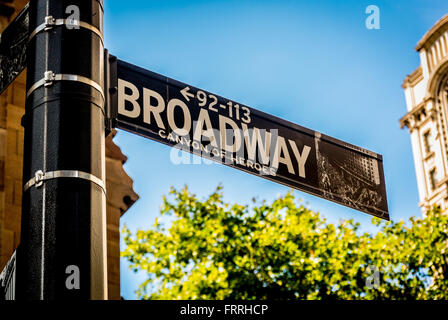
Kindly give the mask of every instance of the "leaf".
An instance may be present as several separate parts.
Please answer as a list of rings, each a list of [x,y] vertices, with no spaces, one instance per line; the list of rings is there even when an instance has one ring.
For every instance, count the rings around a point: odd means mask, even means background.
[[[296,200],[292,191],[276,199],[270,204],[263,200],[254,202],[251,206],[223,202],[223,189],[221,185],[206,199],[201,201],[185,187],[181,190],[171,188],[168,196],[163,197],[160,213],[151,229],[132,232],[125,225],[121,231],[125,247],[120,255],[130,263],[131,270],[147,272],[147,278],[137,289],[138,296],[143,299],[358,299],[448,299],[448,215],[444,214],[436,207],[429,211],[424,218],[410,218],[408,222],[383,222],[375,217],[371,222],[379,228],[375,234],[359,233],[359,224],[349,220],[333,224],[328,223],[324,217],[302,205],[302,200]],[[366,285],[373,269],[378,271],[379,288],[370,288]],[[164,214],[172,216],[168,230],[162,227],[160,220]]]

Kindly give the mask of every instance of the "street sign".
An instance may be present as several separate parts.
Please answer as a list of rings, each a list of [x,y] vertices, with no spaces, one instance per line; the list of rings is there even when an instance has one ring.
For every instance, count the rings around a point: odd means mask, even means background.
[[[4,91],[26,67],[26,52],[28,41],[29,11],[29,7],[28,3],[21,12],[0,35],[0,94]]]
[[[111,113],[117,127],[191,153],[264,178],[294,188],[384,219],[389,220],[382,157],[378,154],[284,120],[236,102],[195,87],[146,70],[122,61],[113,59],[110,67],[112,94],[109,104]]]
[[[15,294],[16,272],[16,250],[14,252],[1,273],[0,274],[0,301],[7,300],[15,300]]]

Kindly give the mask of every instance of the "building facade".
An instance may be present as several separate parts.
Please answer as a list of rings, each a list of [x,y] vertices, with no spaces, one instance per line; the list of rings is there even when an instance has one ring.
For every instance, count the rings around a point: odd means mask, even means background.
[[[2,270],[19,244],[20,240],[21,216],[23,151],[24,130],[20,123],[25,111],[25,99],[26,69],[0,96],[0,271]],[[138,198],[133,189],[133,181],[122,168],[127,159],[123,154],[118,146],[112,140],[116,133],[114,130],[106,139],[106,177],[107,199],[107,258],[108,280],[108,293],[109,299],[120,299],[120,269],[119,226],[120,217],[129,209]],[[18,13],[29,0],[0,0],[0,33]]]
[[[407,108],[407,113],[400,121],[401,127],[407,127],[410,132],[420,200],[419,204],[424,212],[435,205],[446,211],[448,207],[448,83],[448,13],[434,25],[423,37],[418,43],[416,49],[420,57],[420,66],[405,78],[402,86],[404,90]]]

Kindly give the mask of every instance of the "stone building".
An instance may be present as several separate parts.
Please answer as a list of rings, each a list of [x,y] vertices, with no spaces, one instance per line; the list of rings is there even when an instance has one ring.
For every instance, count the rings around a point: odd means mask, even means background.
[[[420,57],[420,66],[406,77],[402,86],[404,90],[407,108],[407,113],[400,121],[401,127],[408,127],[410,132],[420,200],[419,204],[423,212],[435,205],[439,206],[443,211],[448,208],[448,92],[448,15],[445,15],[428,31],[418,43],[416,49]]]
[[[25,94],[26,72],[23,72],[15,81],[0,97],[0,271],[1,271],[17,247],[20,241],[22,181],[23,147],[24,130],[21,124],[21,119],[24,114],[25,102]],[[123,169],[123,165],[127,159],[120,149],[112,140],[116,132],[112,132],[106,139],[106,187],[108,192],[107,199],[107,228],[108,288],[109,299],[120,299],[120,275],[119,222],[120,218],[133,204],[139,198],[132,188],[133,182]],[[24,0],[0,0],[0,33],[28,1]]]

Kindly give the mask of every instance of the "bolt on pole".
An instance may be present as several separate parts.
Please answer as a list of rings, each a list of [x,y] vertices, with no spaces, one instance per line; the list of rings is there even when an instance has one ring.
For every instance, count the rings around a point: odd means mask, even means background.
[[[106,208],[105,169],[105,114],[103,11],[103,0],[30,0],[30,13],[29,44],[27,55],[27,93],[26,108],[23,124],[25,131],[21,243],[17,259],[17,298],[23,300],[88,299],[107,299]]]

